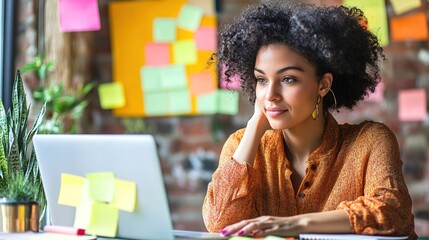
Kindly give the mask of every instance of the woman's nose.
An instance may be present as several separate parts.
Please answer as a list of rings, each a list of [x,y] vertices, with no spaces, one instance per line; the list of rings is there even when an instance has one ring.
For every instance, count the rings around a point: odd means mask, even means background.
[[[280,97],[278,90],[278,85],[277,87],[274,83],[270,83],[267,87],[266,92],[266,96],[265,94],[266,100],[271,101],[276,101],[281,98]]]

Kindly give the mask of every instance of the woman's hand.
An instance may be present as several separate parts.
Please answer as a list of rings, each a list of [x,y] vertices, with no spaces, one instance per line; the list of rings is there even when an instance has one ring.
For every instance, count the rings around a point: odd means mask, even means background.
[[[305,226],[305,221],[301,221],[299,217],[280,217],[266,216],[263,216],[256,218],[242,221],[232,225],[226,227],[219,232],[225,236],[244,236],[261,237],[270,235],[286,237],[293,236],[298,236],[299,233],[301,233]]]
[[[267,130],[271,129],[270,123],[269,122],[262,110],[261,106],[256,102],[255,101],[254,112],[254,113],[249,121],[248,126],[252,124],[255,126],[256,126],[257,130],[263,132],[263,133]]]

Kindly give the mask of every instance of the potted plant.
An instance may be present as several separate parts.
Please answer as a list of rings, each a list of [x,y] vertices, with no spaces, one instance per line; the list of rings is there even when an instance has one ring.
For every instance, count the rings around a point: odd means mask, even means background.
[[[35,152],[32,145],[32,139],[42,122],[46,109],[44,104],[33,123],[31,129],[28,129],[28,124],[29,108],[27,105],[26,97],[21,76],[19,70],[17,70],[14,81],[12,96],[12,107],[6,113],[2,101],[0,101],[0,196],[2,199],[0,202],[2,217],[2,226],[1,230],[7,232],[20,232],[29,230],[38,231],[39,215],[39,206],[43,211],[46,204]]]

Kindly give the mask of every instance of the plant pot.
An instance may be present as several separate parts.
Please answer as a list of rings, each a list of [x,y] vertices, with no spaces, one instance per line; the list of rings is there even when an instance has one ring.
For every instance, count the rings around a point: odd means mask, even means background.
[[[0,206],[2,221],[2,223],[0,231],[5,232],[19,232],[32,231],[37,232],[39,229],[39,205],[37,202],[33,201],[16,202],[10,201],[6,201],[4,202],[0,202]]]

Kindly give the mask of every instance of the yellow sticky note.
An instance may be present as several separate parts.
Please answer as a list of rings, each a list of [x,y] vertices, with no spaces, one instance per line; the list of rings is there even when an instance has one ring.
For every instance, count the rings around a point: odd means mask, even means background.
[[[101,108],[106,109],[113,109],[123,107],[125,106],[125,99],[123,86],[121,83],[117,82],[115,83],[108,83],[100,84],[98,88],[99,97]]]
[[[413,9],[417,8],[421,6],[421,1],[419,0],[390,0],[391,3],[394,10],[395,14],[399,15]]]
[[[115,179],[115,190],[114,197],[112,203],[112,205],[116,207],[121,210],[132,212],[134,211],[136,207],[137,193],[137,186],[135,182],[128,181],[119,179]]]
[[[98,173],[89,173],[86,175],[88,180],[89,194],[90,198],[95,201],[98,201],[110,203],[113,199],[115,188],[115,180],[114,173],[110,172],[102,172]]]
[[[64,205],[76,207],[80,205],[81,201],[82,193],[85,180],[84,178],[79,176],[64,173],[62,174],[61,175],[61,182],[60,191],[58,199],[58,203]]]
[[[119,213],[117,208],[109,204],[94,202],[92,206],[92,210],[90,219],[88,227],[86,229],[86,233],[90,234],[95,235],[110,237],[115,237],[117,232],[118,225]]]
[[[388,25],[386,7],[384,0],[344,0],[344,5],[350,7],[354,6],[360,8],[364,13],[368,20],[368,24],[369,30],[373,32],[378,38],[381,46],[385,46],[388,45],[389,41]]]
[[[173,43],[173,55],[174,63],[177,64],[195,64],[197,61],[197,55],[196,44],[194,39],[189,39],[187,40],[180,40]]]
[[[74,227],[76,228],[87,229],[88,226],[91,218],[93,206],[93,201],[89,199],[86,199],[85,201],[84,199],[80,205],[76,207],[75,212]]]

